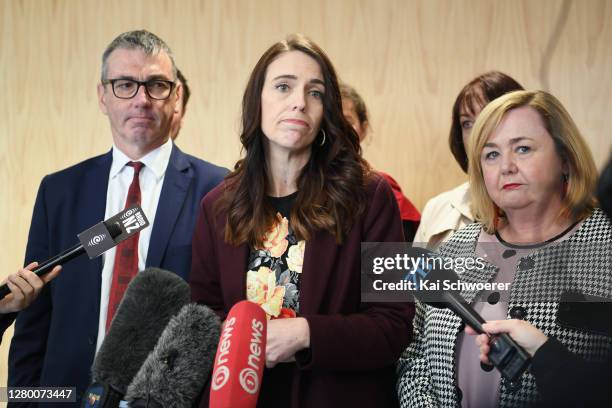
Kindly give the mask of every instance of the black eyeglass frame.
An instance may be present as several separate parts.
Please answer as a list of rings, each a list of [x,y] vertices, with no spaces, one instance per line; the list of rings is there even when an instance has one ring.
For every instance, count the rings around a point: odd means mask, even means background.
[[[151,79],[147,81],[138,81],[131,78],[115,78],[113,79],[107,79],[101,82],[104,85],[110,84],[113,92],[114,96],[120,99],[125,99],[125,100],[134,98],[138,93],[141,86],[144,86],[145,92],[148,97],[155,100],[167,100],[171,95],[176,86],[176,81],[172,81],[161,79]],[[119,81],[128,81],[137,84],[137,87],[135,91],[132,96],[128,97],[118,96],[115,89],[115,83]],[[156,82],[162,82],[170,85],[170,89],[167,96],[163,98],[157,98],[151,95],[147,86]]]

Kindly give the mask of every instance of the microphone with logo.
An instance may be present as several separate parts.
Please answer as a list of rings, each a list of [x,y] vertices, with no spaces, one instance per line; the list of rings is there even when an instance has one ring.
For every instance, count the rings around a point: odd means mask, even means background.
[[[154,349],[149,355],[129,386],[125,398],[133,408],[145,407],[156,408],[188,408],[192,407],[203,388],[212,369],[214,357],[220,334],[220,322],[216,314],[206,306],[192,303],[184,306],[178,314],[170,320],[160,337]]]
[[[444,287],[444,282],[455,283],[459,281],[459,277],[455,271],[445,267],[436,267],[443,263],[437,262],[428,262],[427,259],[439,258],[439,255],[419,247],[416,251],[423,261],[419,272],[426,272],[421,274],[415,273],[416,284],[414,294],[416,298],[433,307],[440,308],[448,307],[452,311],[479,334],[486,333],[481,325],[486,322],[457,291],[439,290],[418,290],[422,287],[418,281],[426,280],[430,283],[437,283],[437,287]],[[490,335],[490,351],[488,358],[504,377],[511,381],[516,381],[528,367],[531,361],[530,355],[506,333],[496,335]]]
[[[87,252],[90,259],[93,259],[139,232],[149,226],[149,222],[140,207],[136,205],[126,209],[112,217],[95,225],[83,232],[77,235],[80,243],[41,263],[37,267],[32,270],[36,275],[41,276],[50,272],[56,265],[62,265],[71,260]],[[11,292],[6,283],[0,287],[0,300]]]
[[[247,408],[256,407],[265,365],[265,353],[267,333],[267,325],[266,314],[259,305],[245,300],[238,303],[232,307],[224,323],[215,358],[215,362],[212,377],[209,404],[209,408]]]
[[[93,408],[117,407],[122,400],[130,383],[157,342],[162,332],[172,317],[178,313],[182,307],[190,302],[190,289],[188,284],[176,274],[156,268],[150,268],[138,273],[129,285],[114,317],[108,332],[94,360],[92,367],[92,383],[86,391],[82,401],[82,407]]]

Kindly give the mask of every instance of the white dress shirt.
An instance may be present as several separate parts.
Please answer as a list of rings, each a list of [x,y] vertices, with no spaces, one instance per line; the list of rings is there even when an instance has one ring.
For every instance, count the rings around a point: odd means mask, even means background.
[[[146,155],[139,160],[145,166],[140,170],[139,180],[141,192],[141,207],[151,225],[140,232],[138,246],[138,271],[144,270],[153,226],[166,170],[169,163],[173,142],[169,139],[166,143]],[[110,169],[106,203],[105,220],[123,210],[125,205],[129,188],[132,182],[134,171],[133,167],[127,165],[131,160],[113,144],[112,157],[112,164]],[[98,351],[105,337],[109,296],[111,287],[116,249],[112,248],[104,254],[102,259],[103,265],[101,283],[99,324],[96,349]]]

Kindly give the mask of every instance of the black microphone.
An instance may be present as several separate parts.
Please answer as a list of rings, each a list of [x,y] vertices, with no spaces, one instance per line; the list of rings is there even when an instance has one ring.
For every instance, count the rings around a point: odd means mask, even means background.
[[[149,268],[137,274],[129,285],[114,317],[108,332],[94,360],[92,367],[92,383],[86,391],[82,401],[82,407],[117,407],[125,394],[128,386],[157,342],[159,337],[171,318],[179,312],[182,307],[190,302],[190,289],[188,284],[180,277],[170,272],[155,268]]]
[[[501,373],[504,377],[511,381],[516,381],[528,367],[531,361],[531,356],[513,339],[506,333],[490,335],[490,350],[488,357],[491,362]],[[482,326],[486,322],[457,291],[439,290],[432,291],[426,290],[420,290],[421,286],[417,283],[414,293],[416,298],[429,305],[438,308],[448,307],[452,311],[479,334],[486,334]],[[443,287],[445,282],[451,284],[458,282],[459,278],[456,272],[448,268],[440,267],[443,263],[439,262],[430,262],[426,260],[423,265],[427,275],[415,275],[416,279],[426,280],[432,283],[437,282],[439,287]],[[427,249],[418,248],[419,256],[424,253],[426,258],[433,260],[440,257]]]
[[[57,265],[62,265],[71,260],[87,252],[88,256],[92,259],[100,255],[121,242],[131,237],[149,225],[148,221],[142,210],[139,206],[135,205],[119,213],[105,221],[100,222],[87,230],[77,235],[80,243],[45,261],[32,270],[37,276],[41,276],[49,272]],[[6,283],[0,287],[0,300],[9,294],[10,290]]]
[[[220,321],[216,314],[206,306],[195,304],[188,304],[182,308],[178,315],[172,318],[159,338],[156,346],[149,355],[129,386],[125,398],[129,403],[129,407],[142,407],[161,408],[165,407],[186,408],[191,408],[202,390],[211,372],[220,334]]]

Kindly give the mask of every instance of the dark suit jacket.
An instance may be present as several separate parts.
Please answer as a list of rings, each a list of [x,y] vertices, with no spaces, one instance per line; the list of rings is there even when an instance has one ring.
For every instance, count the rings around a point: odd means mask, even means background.
[[[94,357],[97,338],[99,316],[102,262],[101,257],[91,260],[84,255],[66,264],[61,274],[45,288],[30,307],[19,313],[9,355],[9,386],[76,386],[78,398],[91,380],[90,369]],[[112,161],[112,151],[43,178],[35,204],[26,252],[25,263],[44,260],[77,243],[77,234],[104,219],[109,172]],[[147,267],[159,267],[174,272],[187,281],[191,265],[191,242],[199,203],[203,196],[220,182],[226,173],[226,170],[186,154],[173,145],[161,192],[146,261]]]
[[[600,407],[609,406],[612,401],[612,353],[608,353],[606,360],[598,362],[588,361],[571,352],[555,338],[550,338],[536,352],[532,360],[531,373],[534,375],[538,391],[542,397],[538,407],[556,408],[567,407]]]
[[[300,316],[307,319],[310,329],[310,350],[298,353],[298,362],[290,367],[292,407],[388,407],[397,405],[395,386],[395,364],[402,351],[408,346],[412,332],[413,304],[391,304],[360,303],[360,245],[362,241],[404,241],[397,204],[389,185],[377,175],[368,187],[368,205],[364,214],[357,220],[344,244],[338,245],[333,235],[322,231],[316,232],[306,245],[300,288]],[[215,214],[213,206],[224,190],[223,183],[207,195],[202,202],[194,239],[191,283],[193,300],[209,306],[224,318],[233,305],[246,297],[246,277],[249,249],[247,245],[233,246],[224,242],[225,214]],[[264,374],[260,402],[265,399],[263,406],[274,406],[273,398],[277,384],[273,381],[275,368]],[[208,397],[206,391],[200,405],[208,406]]]
[[[1,343],[3,334],[8,327],[12,324],[16,316],[16,313],[10,313],[8,314],[0,314],[0,345]]]

